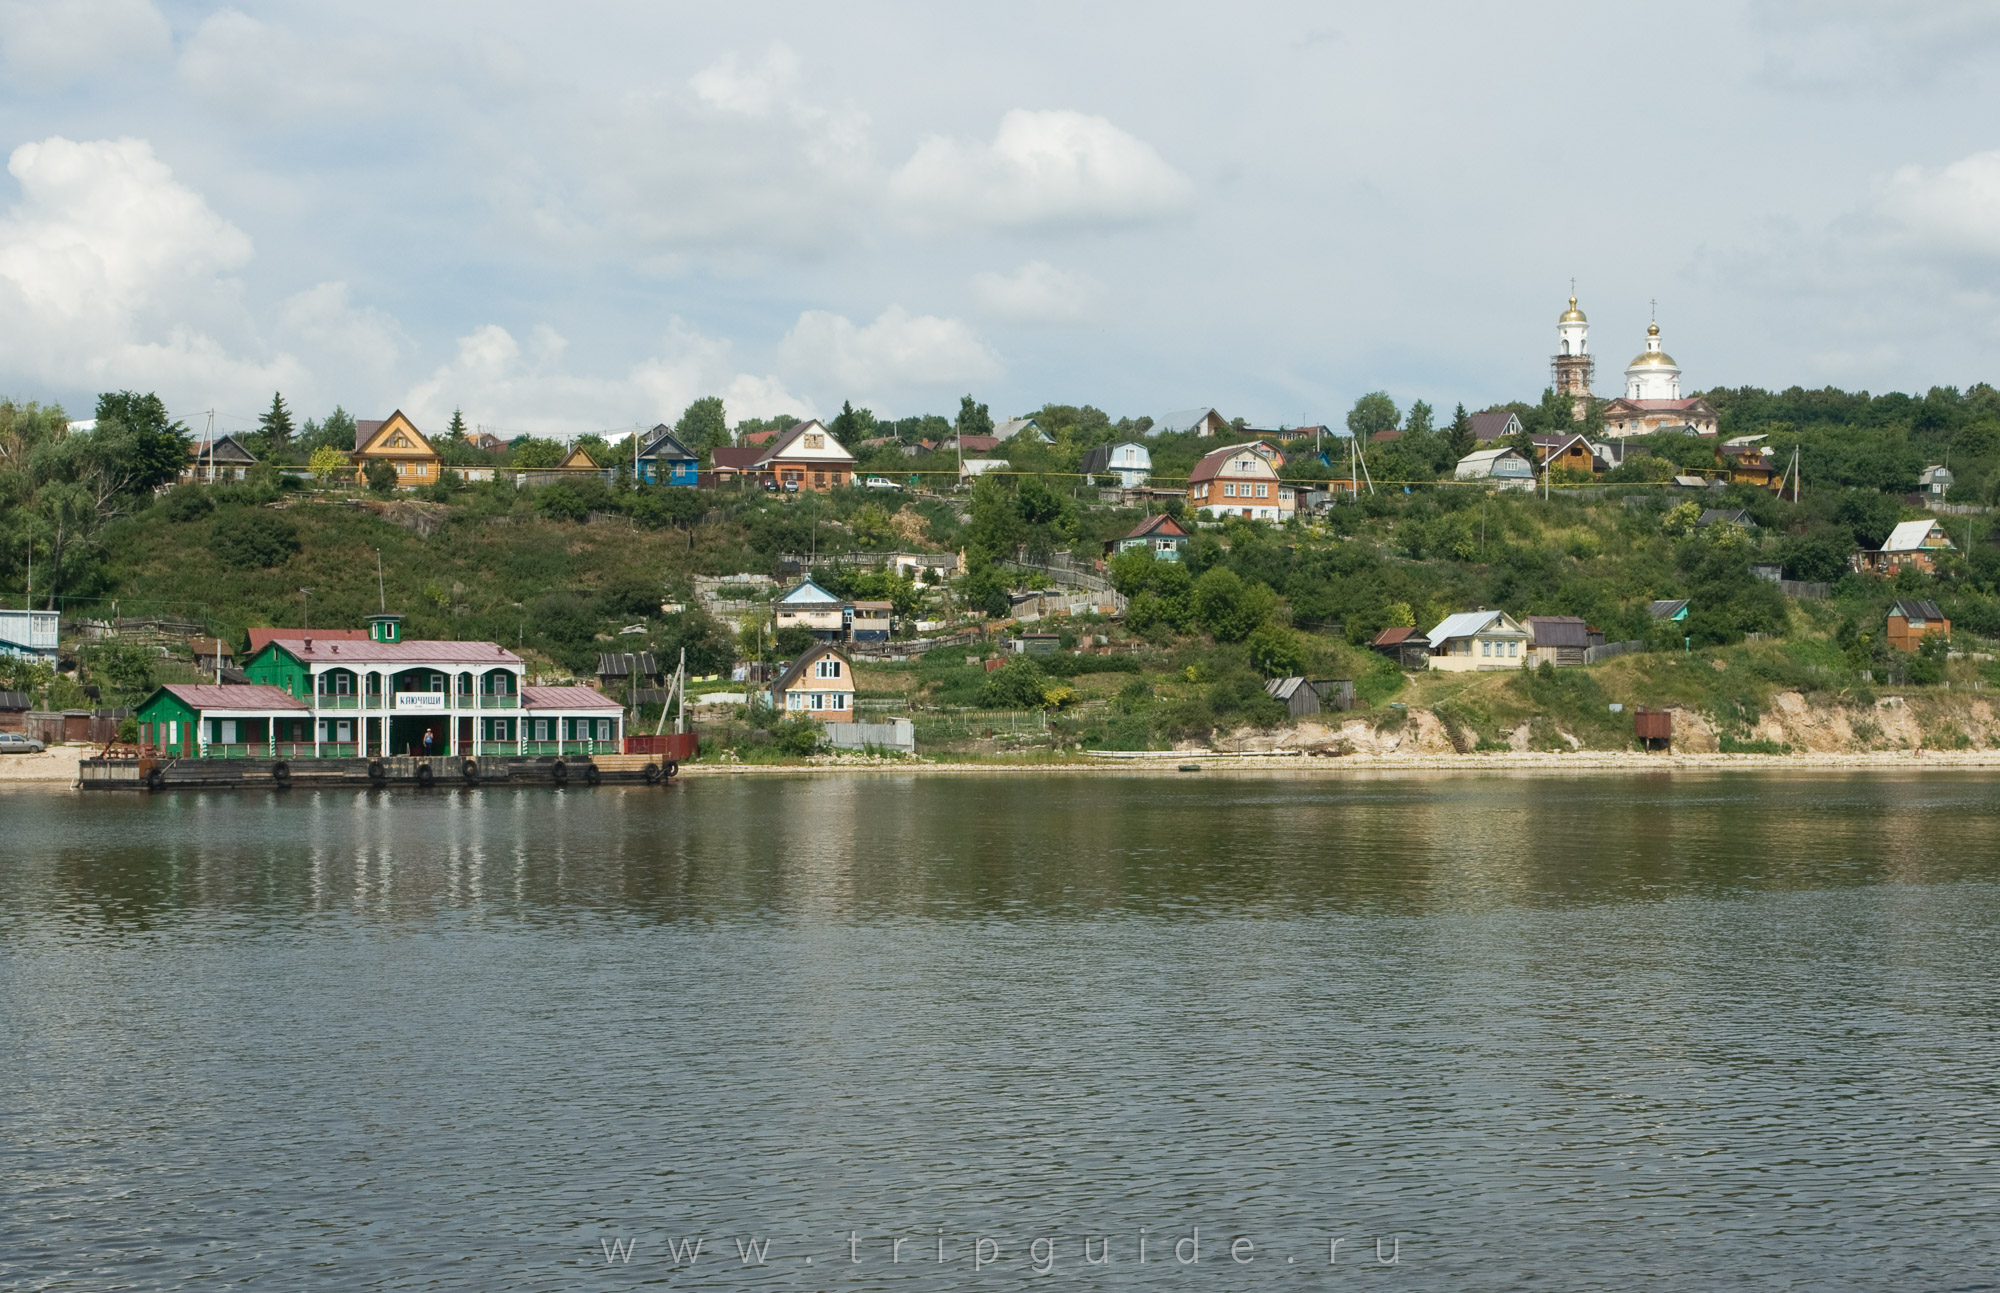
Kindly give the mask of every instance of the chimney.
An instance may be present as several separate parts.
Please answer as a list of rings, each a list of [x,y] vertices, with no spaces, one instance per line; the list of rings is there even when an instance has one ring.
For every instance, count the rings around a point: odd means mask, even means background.
[[[303,640],[304,649],[309,652],[312,650],[312,639],[306,636]]]

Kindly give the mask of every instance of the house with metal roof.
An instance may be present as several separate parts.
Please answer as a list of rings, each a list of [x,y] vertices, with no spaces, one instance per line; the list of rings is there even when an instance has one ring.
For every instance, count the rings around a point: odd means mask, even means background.
[[[1155,514],[1147,517],[1125,535],[1105,542],[1105,556],[1110,557],[1129,550],[1150,550],[1156,560],[1177,561],[1190,536],[1186,530],[1172,517],[1164,514]]]
[[[1907,566],[1927,572],[1934,572],[1936,557],[1946,551],[1954,551],[1955,547],[1938,521],[1926,518],[1898,523],[1877,552],[1857,552],[1853,559],[1853,568],[1862,573],[1891,574]]]
[[[1007,442],[1025,434],[1027,440],[1052,445],[1053,440],[1039,425],[1036,419],[1029,417],[1008,419],[994,428],[994,438],[999,442]]]
[[[1231,423],[1213,408],[1197,408],[1166,413],[1156,418],[1146,434],[1153,436],[1168,434],[1194,434],[1202,437],[1234,433]]]
[[[1934,636],[1950,637],[1951,623],[1936,602],[1931,600],[1897,600],[1887,616],[1887,642],[1891,647],[1908,652],[1916,651],[1925,637]]]
[[[670,427],[659,423],[642,437],[637,451],[636,478],[640,484],[660,484],[691,487],[697,483],[699,458],[677,439]]]
[[[225,434],[211,439],[192,441],[189,446],[189,460],[180,472],[179,479],[182,483],[228,481],[243,481],[257,460],[234,435]]]
[[[440,477],[442,466],[441,456],[407,416],[397,409],[387,420],[356,420],[354,449],[350,457],[358,476],[364,475],[368,467],[378,461],[388,463],[395,471],[397,488],[412,489],[435,483]]]
[[[770,686],[768,694],[772,708],[790,718],[810,718],[824,722],[852,722],[854,714],[854,680],[851,660],[835,646],[823,643],[801,654]]]
[[[1529,460],[1512,447],[1477,450],[1460,459],[1454,471],[1454,480],[1485,481],[1495,488],[1532,492],[1535,487],[1535,469]]]
[[[803,628],[813,633],[819,640],[828,642],[844,640],[846,634],[845,601],[816,584],[811,578],[805,578],[773,602],[775,629],[780,632],[788,628]]]
[[[1520,668],[1527,664],[1530,635],[1526,627],[1503,611],[1481,610],[1450,615],[1425,635],[1431,645],[1428,662],[1430,669],[1452,671],[1478,671]]]
[[[1273,449],[1254,441],[1216,450],[1204,456],[1190,473],[1187,500],[1199,513],[1212,518],[1232,517],[1282,523],[1296,515],[1295,488],[1280,479]]]
[[[1690,603],[1684,599],[1678,600],[1662,599],[1649,602],[1648,611],[1650,618],[1657,621],[1680,623],[1686,620]]]
[[[1115,444],[1096,446],[1086,451],[1080,463],[1080,472],[1087,477],[1109,476],[1115,475],[1123,488],[1131,489],[1143,486],[1149,478],[1152,464],[1149,450],[1142,444],[1132,441],[1123,441]]]
[[[1955,481],[1955,477],[1948,467],[1941,465],[1931,465],[1925,467],[1919,475],[1919,489],[1927,501],[1943,501]]]
[[[1471,414],[1469,423],[1476,439],[1482,444],[1489,444],[1494,441],[1520,434],[1524,428],[1517,414],[1507,410]]]

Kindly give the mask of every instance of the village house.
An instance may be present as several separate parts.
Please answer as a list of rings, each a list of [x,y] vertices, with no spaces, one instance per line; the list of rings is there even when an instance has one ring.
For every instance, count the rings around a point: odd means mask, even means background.
[[[1160,514],[1147,517],[1124,536],[1105,542],[1105,555],[1109,557],[1133,549],[1150,550],[1156,560],[1177,561],[1189,538],[1187,531],[1170,516]]]
[[[788,628],[805,628],[822,642],[845,641],[847,628],[846,603],[807,577],[773,602],[775,630],[781,632]]]
[[[1775,491],[1781,484],[1780,470],[1768,445],[1763,443],[1764,436],[1737,437],[1716,446],[1717,462],[1732,483],[1744,483]]]
[[[981,455],[989,454],[998,448],[1001,442],[999,436],[973,434],[946,436],[941,445],[942,451]]]
[[[427,440],[401,411],[397,410],[385,420],[360,420],[355,423],[355,447],[350,457],[359,478],[365,477],[366,469],[377,460],[391,464],[396,474],[398,488],[413,489],[432,484],[439,479],[442,467],[441,457]]]
[[[848,621],[847,640],[856,643],[886,643],[891,639],[893,622],[893,603],[886,601],[857,601],[847,604]]]
[[[311,750],[313,714],[306,702],[277,687],[255,684],[192,685],[170,684],[158,688],[134,711],[140,746],[176,757],[245,757],[264,754],[282,744],[289,752],[302,745]]]
[[[1204,456],[1190,474],[1188,500],[1199,512],[1210,517],[1236,516],[1279,523],[1291,519],[1296,509],[1294,487],[1281,481],[1268,447],[1252,442],[1219,449]]]
[[[181,483],[211,483],[219,481],[243,481],[257,460],[233,435],[226,434],[211,440],[194,441],[189,446],[189,459],[178,478]]]
[[[1919,490],[1927,502],[1939,502],[1946,498],[1954,482],[1955,478],[1949,468],[1942,465],[1931,465],[1925,467],[1919,476]]]
[[[1234,433],[1232,423],[1213,408],[1197,408],[1166,413],[1157,418],[1145,433],[1150,436],[1191,433],[1203,437]]]
[[[1453,474],[1456,480],[1485,480],[1496,488],[1532,492],[1535,487],[1535,470],[1533,465],[1513,447],[1476,450],[1460,460]]]
[[[1025,435],[1029,441],[1045,444],[1052,444],[1054,440],[1041,429],[1035,418],[1010,418],[994,428],[994,437],[997,442],[1006,442]]]
[[[1370,643],[1370,649],[1393,660],[1405,669],[1419,669],[1428,667],[1430,644],[1428,639],[1411,626],[1394,626],[1382,629]]]
[[[1520,435],[1524,428],[1517,414],[1506,410],[1471,414],[1469,423],[1476,440],[1483,445],[1489,445],[1495,441]]]
[[[1856,572],[1890,575],[1907,566],[1929,573],[1934,572],[1936,555],[1955,549],[1940,523],[1932,518],[1898,523],[1879,550],[1857,552],[1851,561]]]
[[[959,465],[959,478],[961,485],[966,484],[980,476],[995,471],[1007,471],[1012,467],[1008,459],[982,458],[964,458]]]
[[[593,473],[603,471],[602,467],[588,451],[579,446],[572,446],[557,464],[554,470],[562,472]]]
[[[1888,614],[1886,640],[1891,647],[1907,652],[1915,652],[1926,637],[1936,635],[1949,639],[1952,625],[1934,600],[1897,600]]]
[[[1121,486],[1129,490],[1146,485],[1152,467],[1149,450],[1142,444],[1130,440],[1114,444],[1094,447],[1084,453],[1080,466],[1080,472],[1087,477],[1116,476]]]
[[[854,713],[854,682],[851,660],[831,644],[821,644],[800,655],[770,686],[769,695],[771,706],[788,718],[808,717],[824,722],[852,722]]]
[[[60,612],[53,610],[13,609],[0,608],[0,654],[36,661],[55,662],[58,656]]]
[[[1425,635],[1432,646],[1428,666],[1433,670],[1460,671],[1496,670],[1522,667],[1526,662],[1530,635],[1524,626],[1503,611],[1480,610],[1450,615]]]
[[[1531,438],[1536,447],[1540,463],[1544,466],[1565,467],[1593,476],[1598,469],[1594,446],[1581,434],[1563,435],[1538,435]]]
[[[661,484],[673,486],[693,486],[697,484],[699,458],[682,444],[666,424],[658,424],[642,437],[637,453],[635,477],[640,484]]]

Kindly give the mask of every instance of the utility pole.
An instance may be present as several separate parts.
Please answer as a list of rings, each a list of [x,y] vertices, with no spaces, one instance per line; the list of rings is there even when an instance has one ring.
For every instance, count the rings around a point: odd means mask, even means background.
[[[214,454],[214,425],[215,411],[212,407],[207,413],[207,424],[205,446],[207,450],[208,461],[207,478],[208,483],[213,483],[215,477]]]
[[[302,629],[309,629],[309,596],[311,589],[303,586],[300,590],[302,597]]]
[[[381,554],[379,546],[376,550],[378,562],[378,596],[380,600],[380,611],[386,615],[386,595]]]

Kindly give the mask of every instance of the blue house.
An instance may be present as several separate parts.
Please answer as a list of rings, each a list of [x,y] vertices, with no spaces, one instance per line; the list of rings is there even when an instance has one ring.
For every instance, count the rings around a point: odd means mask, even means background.
[[[698,457],[679,442],[667,425],[659,423],[643,437],[637,459],[637,478],[640,483],[695,486],[697,482]]]

